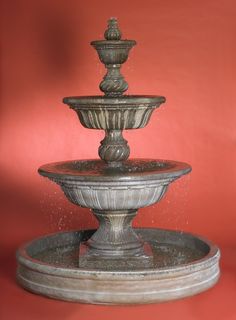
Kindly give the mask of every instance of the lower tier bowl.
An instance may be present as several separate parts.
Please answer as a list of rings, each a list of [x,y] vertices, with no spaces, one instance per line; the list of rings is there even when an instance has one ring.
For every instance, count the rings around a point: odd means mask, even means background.
[[[88,267],[79,267],[80,255],[80,246],[92,236],[95,230],[87,230],[62,232],[37,239],[23,246],[18,250],[17,257],[18,262],[17,277],[18,282],[27,290],[52,298],[69,301],[98,304],[132,304],[155,303],[178,299],[199,293],[213,286],[219,278],[219,262],[220,252],[216,246],[203,238],[185,232],[156,229],[143,228],[135,230],[151,248],[153,253],[153,259],[152,266],[142,267],[133,260],[113,258],[98,264],[94,268]]]

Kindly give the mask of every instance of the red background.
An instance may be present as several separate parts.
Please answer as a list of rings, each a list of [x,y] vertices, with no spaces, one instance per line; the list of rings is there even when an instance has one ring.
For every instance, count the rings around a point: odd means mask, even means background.
[[[0,142],[1,162],[1,265],[1,280],[0,319],[121,319],[200,319],[231,320],[236,319],[236,228],[235,219],[236,147],[236,96],[235,92],[236,56],[235,30],[236,26],[236,3],[232,0],[164,0],[110,1],[106,0],[92,1],[45,0],[37,1],[5,1],[1,9],[3,26],[2,33],[3,46],[2,61],[1,138]],[[99,94],[98,85],[105,71],[89,41],[102,38],[109,16],[118,16],[124,38],[136,39],[139,45],[132,50],[129,61],[123,66],[123,73],[130,85],[129,94],[160,94],[167,97],[167,103],[154,112],[149,125],[144,129],[125,132],[125,136],[129,141],[132,157],[165,158],[188,162],[194,167],[192,173],[171,186],[168,193],[161,203],[141,210],[134,223],[137,226],[152,226],[185,230],[204,235],[219,245],[222,251],[222,278],[215,288],[198,296],[174,302],[157,305],[122,307],[83,305],[55,301],[31,294],[18,287],[15,282],[15,251],[20,244],[40,235],[61,230],[96,227],[96,222],[87,209],[77,208],[66,200],[58,187],[37,175],[37,168],[43,163],[72,159],[97,158],[97,149],[104,132],[88,130],[81,126],[75,113],[61,102],[63,96]]]

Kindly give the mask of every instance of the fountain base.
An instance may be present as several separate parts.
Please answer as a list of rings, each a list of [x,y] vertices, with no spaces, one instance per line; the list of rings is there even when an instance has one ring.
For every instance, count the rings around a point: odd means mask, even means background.
[[[153,258],[142,262],[142,259],[131,258],[121,259],[117,257],[106,259],[97,259],[97,263],[89,263],[84,257],[82,249],[93,234],[94,230],[86,230],[66,232],[62,232],[37,239],[20,248],[17,255],[18,264],[17,277],[19,283],[27,290],[49,297],[62,300],[86,303],[103,304],[133,304],[154,303],[178,299],[199,293],[213,286],[219,278],[219,249],[208,241],[200,237],[177,231],[142,228],[135,231],[152,250]]]

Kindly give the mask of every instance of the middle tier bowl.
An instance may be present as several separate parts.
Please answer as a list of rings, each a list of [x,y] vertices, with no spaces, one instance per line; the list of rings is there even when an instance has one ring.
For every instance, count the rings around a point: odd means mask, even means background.
[[[161,199],[165,193],[169,184],[181,176],[191,171],[190,165],[181,162],[166,160],[138,159],[124,161],[120,167],[112,167],[100,160],[79,160],[54,163],[44,165],[39,168],[39,173],[59,184],[67,197],[71,202],[80,206],[90,208],[96,210],[113,210],[111,211],[136,209],[151,205],[155,203]]]
[[[119,97],[93,96],[69,97],[64,98],[62,101],[76,111],[81,123],[84,127],[92,129],[115,130],[133,129],[142,128],[146,126],[154,109],[158,107],[165,102],[165,97],[159,96],[124,95]]]

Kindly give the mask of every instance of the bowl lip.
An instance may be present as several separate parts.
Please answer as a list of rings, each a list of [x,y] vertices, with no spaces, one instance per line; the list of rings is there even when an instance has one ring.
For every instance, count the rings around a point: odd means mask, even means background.
[[[175,180],[177,178],[190,172],[192,169],[190,165],[184,162],[175,161],[171,160],[153,159],[140,158],[138,159],[130,159],[126,162],[132,162],[136,161],[150,163],[150,162],[165,163],[171,167],[157,170],[149,170],[141,172],[127,172],[121,173],[114,175],[106,173],[103,174],[99,173],[96,175],[92,169],[90,174],[86,171],[80,175],[79,171],[69,172],[65,172],[67,171],[66,167],[63,171],[62,165],[63,166],[72,164],[89,162],[100,163],[106,165],[103,161],[99,159],[79,160],[73,160],[49,163],[43,165],[38,169],[38,173],[43,176],[53,180],[68,181],[75,181],[89,183],[97,183],[101,186],[105,183],[114,183],[114,187],[120,188],[117,182],[131,183],[138,184],[143,181],[145,183],[167,179]]]
[[[104,39],[102,40],[95,40],[90,42],[90,46],[91,45],[95,47],[99,47],[99,46],[103,47],[107,45],[110,46],[110,45],[114,45],[115,47],[120,46],[124,47],[124,48],[136,45],[137,44],[136,40],[127,39],[115,40],[108,40]]]
[[[63,98],[63,102],[64,104],[73,105],[85,105],[89,106],[89,107],[98,105],[101,106],[101,105],[106,106],[119,106],[117,107],[123,106],[132,105],[136,106],[144,104],[149,105],[154,105],[163,103],[167,100],[164,96],[152,95],[124,95],[117,97],[108,97],[104,95],[96,95],[92,96],[75,96],[65,97]]]

